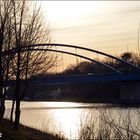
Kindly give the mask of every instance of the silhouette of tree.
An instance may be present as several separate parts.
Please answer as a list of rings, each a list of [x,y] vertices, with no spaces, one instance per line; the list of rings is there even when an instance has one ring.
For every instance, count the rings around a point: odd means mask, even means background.
[[[112,71],[106,68],[102,67],[97,64],[90,62],[86,61],[82,61],[84,62],[81,62],[76,65],[69,65],[69,67],[63,72],[66,74],[77,74],[75,73],[82,74],[89,74],[87,73],[99,74],[112,73]],[[98,60],[101,62],[105,64],[115,68],[123,72],[135,72],[135,70],[131,67],[129,66],[112,59],[112,58],[105,57],[103,60]],[[134,53],[130,52],[125,52],[123,53],[118,57],[130,63],[134,64],[138,66],[140,65],[140,57]]]
[[[121,54],[121,58],[124,60],[129,62],[132,61],[132,52],[123,52],[125,53]]]
[[[10,49],[12,45],[11,41],[12,37],[12,33],[11,28],[12,28],[11,23],[10,12],[11,14],[11,1],[0,1],[0,121],[2,120],[4,113],[5,108],[4,105],[5,99],[5,95],[6,91],[5,93],[3,89],[4,87],[3,82],[7,80],[8,79],[9,67],[10,57],[11,57],[10,55],[4,56],[2,54],[3,51],[8,50]]]
[[[4,1],[0,1],[0,87],[0,94],[1,102],[4,98],[3,95],[3,81],[10,79],[16,79],[15,97],[13,101],[13,108],[14,106],[14,102],[16,99],[16,107],[15,122],[14,124],[15,128],[18,128],[19,121],[20,115],[20,102],[26,91],[29,84],[28,79],[33,76],[40,73],[45,73],[51,68],[55,65],[55,58],[53,54],[52,53],[44,52],[30,52],[27,47],[26,51],[22,52],[21,51],[22,46],[25,46],[30,44],[49,43],[51,40],[49,33],[49,28],[48,26],[43,19],[43,18],[40,7],[39,7],[32,2],[24,0],[18,1],[14,0],[6,1],[2,0]],[[3,50],[4,51],[10,50],[12,49],[16,49],[18,53],[12,53],[14,54],[8,53],[6,56],[2,55]],[[23,90],[21,90],[21,79],[25,81]]]

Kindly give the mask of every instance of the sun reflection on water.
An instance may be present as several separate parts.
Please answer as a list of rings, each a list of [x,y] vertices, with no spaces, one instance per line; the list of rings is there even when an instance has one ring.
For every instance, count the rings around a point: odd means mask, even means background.
[[[103,106],[99,108],[98,109],[96,104],[94,108],[93,109],[91,104],[87,103],[82,104],[82,103],[60,102],[22,102],[21,105],[21,114],[20,123],[21,123],[27,126],[33,127],[40,130],[55,134],[58,134],[59,136],[63,136],[71,140],[72,139],[76,139],[80,138],[79,136],[84,132],[83,130],[88,128],[88,131],[94,130],[95,133],[97,131],[101,129],[99,129],[104,123],[101,125],[102,121],[102,117],[107,119],[112,122],[112,120],[115,124],[119,125],[118,124],[122,127],[127,126],[124,122],[128,123],[127,122],[129,118],[134,131],[135,128],[136,129],[140,130],[139,125],[139,119],[140,111],[135,108],[130,108],[126,109],[122,108],[104,108]],[[5,118],[9,118],[10,114],[10,107],[12,102],[8,102],[7,101],[6,108]],[[87,135],[87,130],[86,133]]]
[[[54,107],[77,107],[77,103],[67,102],[45,102],[44,104],[45,106]]]
[[[59,129],[58,131],[61,133],[62,133],[66,136],[70,138],[73,138],[73,136],[78,136],[78,131],[77,131],[79,127],[80,124],[79,119],[79,115],[80,117],[82,113],[82,109],[78,109],[74,108],[74,109],[72,108],[71,110],[69,107],[77,107],[77,104],[78,103],[62,102],[53,102],[47,103],[45,103],[51,107],[58,107],[63,108],[67,107],[70,109],[54,109],[52,112],[53,120],[53,121],[55,124]],[[79,107],[80,105],[80,104],[78,105]]]
[[[83,113],[83,109],[85,113],[85,108],[79,108],[77,107],[81,107],[84,105],[81,103],[63,102],[21,102],[21,114],[20,123],[32,127],[45,131],[56,134],[60,134],[65,137],[70,139],[74,139],[78,138],[78,131],[80,127],[80,117],[81,117]],[[8,102],[7,106],[7,110],[9,108],[10,110],[10,103]],[[8,118],[9,114],[7,117]]]
[[[53,115],[54,115],[55,122],[56,122],[60,129],[61,130],[62,128],[64,133],[66,133],[63,135],[69,136],[71,139],[72,135],[76,135],[79,125],[78,120],[78,116],[80,116],[81,112],[81,110],[77,110],[76,108],[76,110],[72,109],[67,110],[65,109],[61,109],[59,110],[55,110]]]

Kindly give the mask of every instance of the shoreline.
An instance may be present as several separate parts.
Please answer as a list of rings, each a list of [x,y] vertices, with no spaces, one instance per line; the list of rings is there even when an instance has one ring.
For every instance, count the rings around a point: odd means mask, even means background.
[[[80,103],[84,103],[99,104],[99,105],[102,104],[107,105],[115,107],[127,107],[125,108],[130,107],[140,107],[140,102],[139,98],[138,100],[124,100],[108,99],[98,99],[100,100],[94,99],[80,98],[81,99],[75,98],[65,98],[63,99],[57,99],[59,100],[55,99],[48,99],[40,100],[42,99],[35,100],[37,99],[32,100],[34,99],[28,100],[21,100],[24,102],[69,102]],[[7,99],[7,101],[12,101],[11,99]]]

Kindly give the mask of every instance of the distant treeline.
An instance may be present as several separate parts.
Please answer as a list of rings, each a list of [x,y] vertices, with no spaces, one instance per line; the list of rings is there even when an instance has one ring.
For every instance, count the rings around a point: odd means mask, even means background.
[[[63,74],[80,74],[93,73],[98,74],[103,73],[101,74],[108,73],[112,73],[113,71],[102,66],[92,62],[86,61],[81,61],[83,62],[79,62],[76,66],[75,64],[71,65],[68,66],[63,72]],[[107,57],[102,60],[98,60],[98,61],[108,65],[122,72],[128,73],[131,72],[135,72],[136,70],[132,67],[118,61],[111,58],[110,58]],[[137,66],[140,66],[140,56],[138,54],[131,52],[125,52],[120,55],[117,57],[124,60]]]
[[[68,65],[66,69],[64,71],[57,73],[44,73],[31,77],[34,78],[42,78],[47,77],[58,76],[70,74],[70,75],[77,74],[111,74],[115,72],[110,69],[105,67],[104,67],[96,63],[95,63],[88,61],[82,61],[76,64],[72,64]],[[103,58],[105,59],[99,59],[95,61],[97,61],[110,66],[124,73],[138,72],[137,71],[133,66],[127,65],[116,60],[108,57]],[[125,52],[116,57],[118,58],[126,61],[138,67],[140,67],[140,55],[133,52]]]

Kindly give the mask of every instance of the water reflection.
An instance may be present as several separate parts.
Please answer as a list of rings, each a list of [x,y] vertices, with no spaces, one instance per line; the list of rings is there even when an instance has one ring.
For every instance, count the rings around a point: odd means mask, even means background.
[[[88,104],[86,105],[76,103],[64,102],[22,102],[21,105],[21,118],[20,122],[25,125],[40,129],[40,130],[52,132],[57,134],[61,134],[65,136],[70,138],[74,138],[77,137],[78,133],[77,131],[80,123],[79,121],[79,117],[80,117],[83,111],[82,107],[80,110],[78,107],[87,106],[88,106]],[[7,110],[8,109],[11,108],[11,104],[9,101],[6,105]],[[10,114],[9,113],[8,114],[9,110],[5,115],[8,119]]]
[[[61,134],[70,139],[82,138],[83,139],[92,138],[96,136],[98,138],[97,134],[100,134],[100,132],[104,132],[101,134],[107,134],[111,133],[112,134],[107,136],[111,136],[118,137],[117,133],[118,135],[119,133],[120,138],[124,138],[128,136],[133,136],[133,138],[140,138],[139,133],[140,127],[139,122],[140,124],[140,110],[136,108],[132,108],[122,109],[118,107],[114,108],[110,108],[99,107],[98,109],[97,105],[89,104],[78,103],[62,102],[22,102],[21,105],[21,123],[25,125],[33,127],[44,131],[48,131],[55,134]],[[7,108],[7,113],[6,111],[5,117],[9,118],[9,109],[11,106],[11,102],[7,102],[6,106]],[[133,132],[132,129],[136,133],[131,133]],[[125,131],[128,130],[130,131]]]
[[[54,115],[54,119],[56,123],[57,126],[59,126],[60,130],[66,134],[63,134],[71,138],[73,137],[71,136],[77,135],[77,131],[79,126],[79,117],[81,113],[82,115],[82,110],[74,109],[76,110],[72,109],[68,110],[66,109],[62,109],[64,110],[55,110],[53,114]]]

